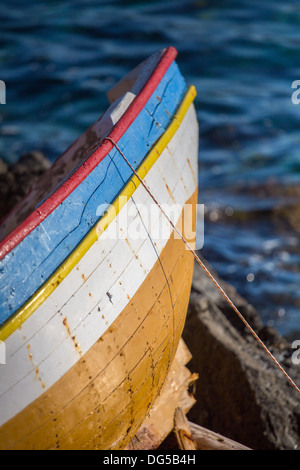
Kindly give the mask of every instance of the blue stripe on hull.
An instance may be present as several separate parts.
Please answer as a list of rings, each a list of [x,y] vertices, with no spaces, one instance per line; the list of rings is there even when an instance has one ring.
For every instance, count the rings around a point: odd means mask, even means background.
[[[96,213],[98,205],[112,202],[121,190],[124,184],[132,175],[131,170],[114,148],[75,190],[35,229],[0,262],[0,324],[7,320],[16,310],[22,306],[51,275],[73,250],[99,218]],[[152,95],[146,105],[120,140],[118,145],[124,152],[135,170],[140,164],[151,147],[164,132],[182,99],[186,89],[186,85],[177,65],[173,63]]]

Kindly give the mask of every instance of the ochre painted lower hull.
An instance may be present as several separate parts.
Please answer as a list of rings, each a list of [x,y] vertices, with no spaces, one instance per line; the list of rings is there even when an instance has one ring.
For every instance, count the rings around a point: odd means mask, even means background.
[[[137,431],[160,391],[174,356],[183,330],[190,292],[194,259],[181,240],[175,237],[173,233],[151,271],[124,310],[105,333],[94,345],[64,376],[37,399],[3,425],[0,429],[0,449],[44,449],[49,448],[72,449],[121,449],[125,447]],[[197,190],[187,203],[193,204],[194,227],[196,223]]]

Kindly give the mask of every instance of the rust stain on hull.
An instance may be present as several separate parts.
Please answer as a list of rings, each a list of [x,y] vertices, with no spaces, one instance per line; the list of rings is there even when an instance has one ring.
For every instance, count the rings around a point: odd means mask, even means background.
[[[39,374],[39,367],[34,365],[33,359],[33,355],[31,351],[31,345],[29,344],[27,345],[28,357],[31,363],[35,369],[35,373],[34,380],[40,382],[42,389],[45,389],[45,383],[41,378]]]
[[[144,267],[139,258],[136,252],[131,245],[128,239],[126,237],[125,240],[128,246],[132,252],[135,258],[139,263],[140,266],[143,270],[146,275],[147,273],[147,272]]]
[[[33,357],[31,351],[31,345],[29,344],[27,345],[28,355],[30,362],[32,362]]]

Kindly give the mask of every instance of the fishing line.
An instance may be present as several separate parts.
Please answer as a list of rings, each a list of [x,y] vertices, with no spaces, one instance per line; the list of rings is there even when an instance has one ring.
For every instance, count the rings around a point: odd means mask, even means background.
[[[154,202],[159,208],[174,230],[182,240],[188,248],[193,255],[196,261],[215,285],[228,303],[239,317],[246,327],[264,350],[284,375],[286,378],[300,395],[300,389],[274,356],[250,325],[239,310],[232,301],[208,269],[201,260],[195,251],[170,219],[166,213],[160,205],[147,186],[130,163],[116,143],[109,137],[104,137],[103,140],[108,140],[118,151],[147,192]]]

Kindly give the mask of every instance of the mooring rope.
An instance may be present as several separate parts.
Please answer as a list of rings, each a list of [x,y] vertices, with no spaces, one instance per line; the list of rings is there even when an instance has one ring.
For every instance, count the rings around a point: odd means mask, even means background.
[[[253,329],[242,314],[217,281],[208,269],[201,260],[195,251],[188,242],[171,220],[153,195],[150,190],[127,159],[124,154],[115,142],[110,137],[106,137],[102,140],[108,140],[117,150],[131,169],[149,195],[158,207],[164,216],[168,221],[172,227],[188,248],[193,255],[196,261],[212,281],[228,303],[239,317],[246,327],[264,350],[280,370],[295,389],[300,393],[300,389],[289,375],[277,360],[268,348]]]

